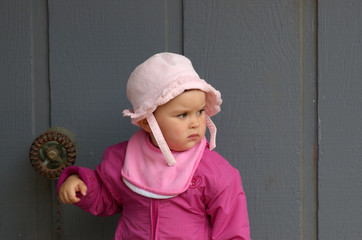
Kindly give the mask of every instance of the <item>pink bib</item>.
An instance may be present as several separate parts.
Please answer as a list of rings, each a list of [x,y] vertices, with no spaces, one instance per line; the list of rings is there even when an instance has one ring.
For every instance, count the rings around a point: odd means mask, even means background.
[[[168,165],[160,149],[153,145],[149,138],[149,134],[142,130],[138,130],[131,138],[128,143],[125,159],[124,166],[122,170],[122,176],[125,183],[130,189],[139,194],[147,197],[163,199],[176,196],[182,193],[188,189],[194,173],[201,159],[207,142],[205,136],[202,141],[189,150],[180,152],[171,151],[176,160],[176,164],[172,166]]]

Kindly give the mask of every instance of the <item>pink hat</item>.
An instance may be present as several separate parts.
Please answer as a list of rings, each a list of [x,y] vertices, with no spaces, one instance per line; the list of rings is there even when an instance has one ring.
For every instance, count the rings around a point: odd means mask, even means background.
[[[194,69],[190,60],[182,55],[164,52],[154,55],[138,66],[132,73],[128,81],[127,88],[127,97],[133,107],[133,110],[124,110],[123,114],[130,117],[133,124],[138,125],[139,121],[146,118],[157,142],[169,166],[177,164],[161,132],[153,113],[157,107],[166,103],[182,93],[186,90],[194,89],[198,89],[206,93],[206,122],[210,132],[210,149],[215,148],[216,127],[208,116],[213,116],[219,112],[222,101],[220,92],[215,89],[205,81],[201,79]]]

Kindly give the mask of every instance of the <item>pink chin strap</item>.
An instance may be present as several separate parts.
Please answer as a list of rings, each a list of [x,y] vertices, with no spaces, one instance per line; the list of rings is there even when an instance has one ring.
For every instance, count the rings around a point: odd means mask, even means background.
[[[212,121],[210,117],[207,114],[206,116],[206,124],[210,132],[210,150],[213,150],[216,146],[216,139],[217,129],[215,125]]]
[[[160,128],[153,114],[151,114],[147,117],[146,118],[147,120],[155,139],[162,153],[165,158],[168,165],[171,166],[175,165],[176,163],[176,161],[164,138]]]
[[[177,163],[171,151],[166,142],[159,126],[156,119],[153,114],[150,114],[150,115],[146,117],[148,123],[150,127],[156,141],[162,153],[165,158],[167,163],[170,167],[176,164]],[[216,127],[210,118],[210,117],[206,115],[206,124],[209,129],[210,133],[210,150],[213,150],[216,146],[216,137],[217,129]]]

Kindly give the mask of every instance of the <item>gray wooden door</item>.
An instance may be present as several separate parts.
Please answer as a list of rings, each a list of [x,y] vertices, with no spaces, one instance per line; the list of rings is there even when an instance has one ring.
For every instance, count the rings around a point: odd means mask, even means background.
[[[78,141],[77,165],[93,168],[99,163],[106,146],[128,139],[137,128],[121,115],[122,109],[130,107],[125,95],[125,86],[129,75],[135,66],[156,52],[167,51],[186,54],[193,62],[195,68],[201,76],[221,91],[224,100],[221,113],[213,118],[218,128],[217,151],[240,170],[248,202],[252,239],[318,240],[343,239],[362,240],[362,203],[361,199],[362,181],[362,115],[360,109],[362,102],[362,2],[357,0],[198,0],[129,1],[111,0],[64,1],[48,0],[0,0],[0,107],[1,113],[0,150],[2,165],[0,169],[0,239],[57,239],[60,233],[62,239],[112,239],[119,216],[101,218],[92,216],[73,206],[57,205],[55,190],[56,182],[40,177],[32,170],[28,158],[29,147],[34,138],[51,126],[63,126],[75,133]]]

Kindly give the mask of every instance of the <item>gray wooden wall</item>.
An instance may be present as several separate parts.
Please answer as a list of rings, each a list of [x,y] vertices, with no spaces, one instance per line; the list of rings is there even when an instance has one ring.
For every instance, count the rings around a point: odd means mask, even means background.
[[[63,126],[75,133],[79,144],[76,165],[94,168],[99,162],[106,146],[128,139],[136,129],[121,114],[122,109],[130,107],[125,96],[125,84],[130,73],[136,65],[156,52],[167,51],[182,53],[188,56],[201,76],[221,91],[224,100],[222,112],[213,119],[218,127],[217,150],[240,170],[247,198],[253,239],[304,240],[362,239],[362,112],[362,1],[357,0],[202,0],[127,1],[115,0],[28,0],[0,0],[0,161],[0,239],[56,239],[58,227],[55,182],[36,175],[27,159],[31,142],[50,126]],[[61,205],[61,227],[62,239],[113,239],[118,216],[101,218],[92,216],[72,206]]]

